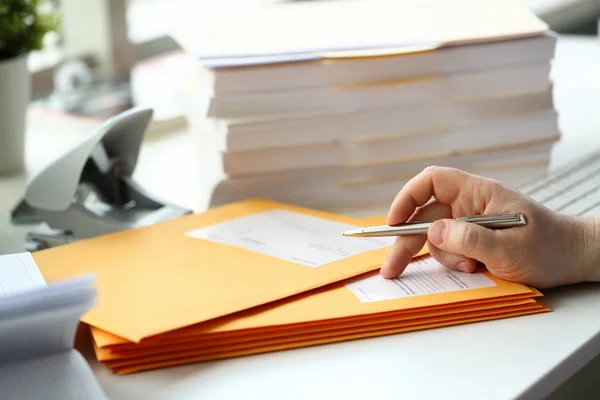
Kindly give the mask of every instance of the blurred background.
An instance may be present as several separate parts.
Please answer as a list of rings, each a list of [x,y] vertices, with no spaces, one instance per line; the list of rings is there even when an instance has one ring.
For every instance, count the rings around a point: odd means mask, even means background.
[[[194,20],[185,17],[218,8],[253,7],[270,3],[286,2],[281,0],[53,0],[51,4],[60,12],[62,20],[60,32],[46,36],[43,49],[29,54],[29,65],[32,72],[32,93],[34,104],[59,111],[100,118],[111,116],[138,103],[151,104],[156,112],[153,128],[166,131],[183,127],[186,123],[172,89],[178,83],[165,78],[179,79],[177,72],[184,60],[179,57],[178,47],[171,34],[183,24],[194,24]],[[600,0],[521,0],[524,4],[543,20],[557,33],[577,34],[597,36],[600,13]]]

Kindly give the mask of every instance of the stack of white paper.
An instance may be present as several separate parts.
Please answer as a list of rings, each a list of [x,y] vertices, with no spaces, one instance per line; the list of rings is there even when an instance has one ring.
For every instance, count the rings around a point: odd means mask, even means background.
[[[13,399],[53,399],[58,400],[73,399],[107,400],[85,359],[73,348],[75,335],[81,316],[95,304],[96,290],[93,285],[93,276],[88,276],[47,286],[35,262],[29,253],[21,253],[0,256],[0,391],[2,398]]]
[[[202,21],[200,31],[184,32],[178,39],[200,62],[199,80],[187,100],[187,114],[216,153],[223,179],[214,190],[211,204],[215,205],[255,196],[320,208],[359,207],[388,205],[405,181],[427,165],[453,165],[518,186],[546,170],[552,145],[559,137],[558,120],[553,104],[550,68],[556,42],[546,25],[528,10],[511,1],[473,0],[428,0],[419,2],[346,0],[348,1],[283,4],[234,11]]]

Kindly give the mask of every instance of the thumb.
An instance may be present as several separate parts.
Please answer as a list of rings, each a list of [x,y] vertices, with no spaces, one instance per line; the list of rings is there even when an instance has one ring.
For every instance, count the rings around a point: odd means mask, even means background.
[[[434,222],[428,230],[428,238],[430,242],[438,248],[447,252],[462,255],[485,263],[499,252],[499,245],[498,238],[495,231],[475,224],[463,221],[450,219],[442,219]]]

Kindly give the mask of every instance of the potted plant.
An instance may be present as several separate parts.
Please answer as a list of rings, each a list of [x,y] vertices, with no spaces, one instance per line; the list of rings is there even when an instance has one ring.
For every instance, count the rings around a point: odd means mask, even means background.
[[[59,17],[52,10],[49,3],[43,0],[0,0],[0,175],[19,172],[24,169],[25,147],[26,112],[30,99],[30,76],[27,65],[27,56],[31,51],[41,49],[43,45],[43,39],[48,32],[57,31],[59,24]]]

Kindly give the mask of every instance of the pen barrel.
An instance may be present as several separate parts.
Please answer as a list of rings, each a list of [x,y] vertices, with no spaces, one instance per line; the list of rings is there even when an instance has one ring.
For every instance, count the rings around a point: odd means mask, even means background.
[[[402,225],[401,227],[397,227],[391,226],[383,228],[379,227],[372,230],[364,229],[361,236],[366,237],[396,236],[401,235],[412,235],[427,234],[428,229],[431,225],[431,222],[422,222],[420,223],[413,223]]]
[[[423,235],[427,234],[428,228],[432,225],[433,221],[427,221],[425,222],[416,222],[403,224],[399,226],[379,226],[362,229],[359,236],[366,237],[399,236],[408,235]],[[455,218],[459,220],[475,224],[491,229],[500,229],[518,226],[527,224],[525,218],[522,214],[497,214],[493,215],[487,215],[463,217]]]
[[[494,229],[499,229],[513,227],[527,224],[524,216],[520,214],[498,214],[494,215],[484,215],[480,216],[460,217],[456,219],[476,224],[487,228]]]
[[[498,229],[514,227],[522,224],[517,222],[513,220],[514,221],[494,221],[472,222],[476,224],[490,229]]]

